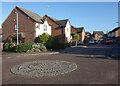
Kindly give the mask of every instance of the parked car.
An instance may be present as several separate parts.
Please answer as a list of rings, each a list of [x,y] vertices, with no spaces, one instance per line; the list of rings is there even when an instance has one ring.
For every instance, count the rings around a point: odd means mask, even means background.
[[[91,40],[90,39],[89,44],[95,44],[99,42],[96,40]]]
[[[73,41],[72,44],[72,46],[75,46],[76,45],[76,41]],[[80,45],[84,43],[81,42],[77,41],[77,45]]]
[[[108,38],[106,41],[107,44],[112,44],[113,43],[113,39],[112,38]]]
[[[101,40],[100,43],[102,44],[106,44],[106,40]]]
[[[95,44],[99,43],[98,42],[98,40],[94,40]]]

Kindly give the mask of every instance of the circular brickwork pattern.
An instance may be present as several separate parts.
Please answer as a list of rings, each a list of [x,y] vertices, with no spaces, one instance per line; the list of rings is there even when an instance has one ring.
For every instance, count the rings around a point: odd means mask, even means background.
[[[77,69],[77,65],[74,63],[66,61],[56,60],[38,60],[40,61],[26,62],[15,66],[10,69],[12,73],[19,75],[21,75],[33,77],[38,77],[49,76],[53,76],[61,74],[64,74],[72,71],[76,69]]]

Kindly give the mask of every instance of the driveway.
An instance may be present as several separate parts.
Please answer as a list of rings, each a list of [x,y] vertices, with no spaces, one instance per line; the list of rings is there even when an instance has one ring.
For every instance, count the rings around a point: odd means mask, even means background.
[[[10,55],[3,55],[2,58],[3,63],[2,68],[3,69],[2,72],[3,84],[118,84],[118,60],[116,60],[108,59],[110,52],[111,54],[112,49],[112,45],[105,45],[97,44],[95,45],[91,45],[85,48],[77,47],[73,47],[61,52],[61,53],[53,55],[38,55],[24,56]],[[78,68],[75,70],[71,72],[64,74],[50,77],[38,77],[40,78],[29,77],[18,75],[16,75],[10,72],[10,68],[15,66],[16,65],[25,62],[33,61],[35,60],[62,60],[72,62],[77,64]]]

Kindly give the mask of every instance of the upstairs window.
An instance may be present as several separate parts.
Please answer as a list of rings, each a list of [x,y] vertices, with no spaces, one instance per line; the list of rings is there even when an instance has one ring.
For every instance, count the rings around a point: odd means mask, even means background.
[[[47,26],[45,24],[43,27],[43,31],[47,31]]]
[[[67,32],[69,32],[69,28],[67,28]]]

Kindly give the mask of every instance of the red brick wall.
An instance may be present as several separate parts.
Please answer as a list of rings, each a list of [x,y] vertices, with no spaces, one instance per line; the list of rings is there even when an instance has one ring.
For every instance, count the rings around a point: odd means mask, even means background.
[[[2,29],[0,29],[0,34],[2,34]]]
[[[94,36],[94,40],[98,40],[100,39],[96,36],[99,34],[95,34]]]
[[[4,43],[0,42],[0,51],[3,50],[3,44]]]
[[[5,21],[2,26],[3,30],[3,41],[7,39],[8,37],[14,33],[18,33],[17,32],[15,29],[16,19],[17,21],[16,14],[13,12],[16,10],[18,13],[18,21],[19,19],[18,24],[19,28],[19,32],[23,32],[25,36],[25,42],[33,42],[35,38],[35,25],[34,21],[30,18],[28,20],[28,16],[26,15],[21,11],[16,9],[13,9],[13,10],[9,16]]]
[[[48,17],[44,16],[44,18],[47,18],[48,23],[52,24],[51,29],[52,27],[51,31],[52,37],[59,37],[61,42],[66,42],[65,35],[64,36],[65,32],[65,28],[56,28],[60,26],[57,24],[52,20]]]
[[[52,35],[53,33],[52,37],[59,37],[59,38],[61,42],[65,42],[66,44],[65,33],[65,28],[61,28],[57,29],[52,29]]]
[[[120,37],[120,30],[119,28],[116,32],[115,30],[115,37]]]
[[[94,40],[99,40],[103,38],[103,36],[102,35],[94,34]]]
[[[79,32],[78,34],[78,30],[73,27],[71,27],[72,32],[76,32],[77,34],[78,36],[79,34],[80,39],[76,41],[78,41],[82,42],[82,32]],[[75,41],[73,38],[72,41]]]
[[[73,27],[71,27],[71,33],[76,32],[78,32],[76,31],[78,30]]]
[[[79,35],[80,39],[78,40],[76,40],[82,42],[82,33],[80,32],[76,34],[78,34]]]

